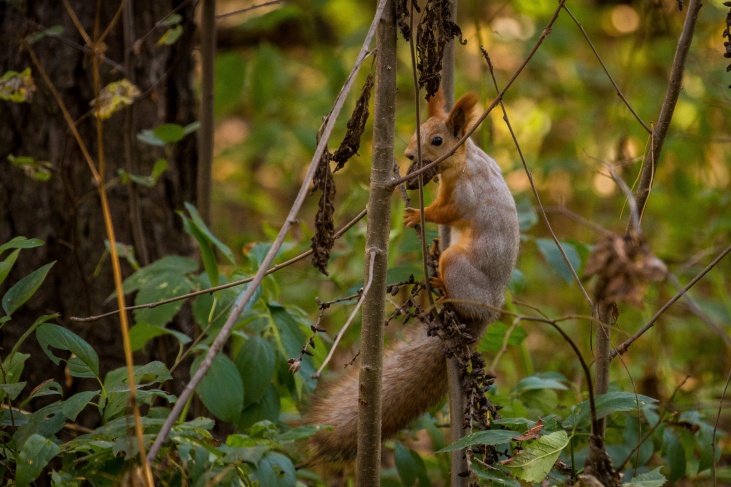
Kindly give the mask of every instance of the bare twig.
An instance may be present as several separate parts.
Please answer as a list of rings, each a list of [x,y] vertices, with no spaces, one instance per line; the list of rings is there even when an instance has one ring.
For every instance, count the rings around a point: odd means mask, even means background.
[[[618,355],[624,354],[632,343],[635,341],[650,329],[665,311],[669,308],[703,277],[721,261],[731,250],[731,245],[727,247],[707,266],[656,312],[654,316],[639,330],[631,337],[611,351],[610,358],[611,359]]]
[[[621,91],[619,87],[612,77],[586,32],[582,24],[575,17],[568,7],[564,6],[564,9],[580,29],[585,39],[589,45],[602,68],[615,89],[618,95],[636,119],[648,133],[653,133],[647,125],[639,116]]]
[[[347,320],[341,329],[337,334],[334,340],[329,353],[314,376],[315,378],[319,378],[322,372],[332,358],[334,352],[342,337],[359,311],[364,299],[370,288],[373,280],[373,270],[375,259],[375,251],[369,252],[370,260],[369,266],[368,281],[365,285],[362,291],[359,299],[355,307]]]
[[[501,97],[499,103],[503,113],[503,118],[510,133],[512,139],[520,158],[531,187],[545,224],[549,231],[553,240],[560,252],[574,279],[590,307],[592,307],[593,303],[582,283],[570,260],[565,252],[552,227],[548,219],[536,187],[516,135],[509,120],[505,106]],[[484,57],[488,65],[489,70],[496,91],[500,92],[499,87],[496,80],[492,63],[486,50],[481,48]]]
[[[210,368],[214,359],[225,343],[239,316],[247,306],[257,288],[263,279],[276,254],[280,248],[308,193],[310,184],[336,121],[354,81],[356,73],[367,55],[369,46],[385,6],[386,0],[380,0],[379,6],[355,64],[336,100],[310,164],[308,171],[304,178],[301,188],[281,229],[248,288],[242,293],[223,327],[204,358],[197,372],[193,376],[179,397],[154,442],[148,454],[148,461],[154,460],[190,397]]]
[[[233,11],[220,14],[216,15],[216,19],[221,19],[240,14],[248,12],[256,9],[283,3],[283,0],[273,0],[258,4],[257,4],[244,8],[238,9]]]

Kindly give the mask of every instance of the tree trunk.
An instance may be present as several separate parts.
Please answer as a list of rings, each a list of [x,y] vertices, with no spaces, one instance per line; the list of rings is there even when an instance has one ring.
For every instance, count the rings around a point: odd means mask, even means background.
[[[67,10],[60,0],[31,0],[20,2],[0,2],[0,74],[30,67],[37,90],[29,103],[0,102],[0,244],[16,236],[41,238],[47,245],[22,252],[0,295],[15,281],[44,264],[57,261],[41,288],[29,302],[15,313],[9,327],[2,329],[2,348],[7,351],[38,315],[59,311],[63,323],[90,342],[100,355],[102,373],[124,364],[117,317],[77,326],[67,320],[72,316],[83,316],[113,309],[114,300],[107,300],[114,291],[110,262],[105,249],[106,235],[97,191],[92,182],[91,173],[57,103],[31,59],[23,40],[29,35],[54,26],[64,27],[58,36],[46,36],[31,46],[61,97],[94,159],[98,153],[95,121],[89,102],[94,98],[91,54]],[[93,40],[98,13],[98,36],[114,23],[105,39],[105,59],[100,68],[101,86],[125,78],[135,83],[142,93],[132,106],[118,112],[104,122],[104,147],[109,200],[118,242],[134,246],[141,265],[167,254],[190,254],[193,248],[175,212],[187,201],[195,203],[196,136],[187,136],[170,151],[144,144],[135,137],[142,129],[151,129],[163,123],[188,124],[196,120],[196,99],[192,84],[194,23],[194,3],[172,0],[148,2],[122,1],[127,11],[115,19],[121,1],[68,0],[82,27]],[[7,161],[8,155],[30,157],[51,163],[52,176],[48,182],[35,181]],[[120,182],[118,169],[148,177],[157,158],[167,158],[169,168],[152,188]],[[179,11],[182,34],[173,45],[156,45],[168,27],[155,25],[181,4]],[[49,377],[48,362],[42,359],[26,363],[26,377],[32,386]],[[28,340],[22,350],[28,352],[36,340]]]

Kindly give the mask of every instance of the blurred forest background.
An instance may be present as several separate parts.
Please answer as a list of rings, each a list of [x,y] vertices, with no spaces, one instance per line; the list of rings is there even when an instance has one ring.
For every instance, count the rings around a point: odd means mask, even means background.
[[[216,70],[216,128],[212,224],[215,233],[237,249],[272,238],[296,193],[301,175],[315,147],[315,133],[348,72],[374,10],[370,3],[339,0],[317,2],[307,7],[293,2],[222,19]],[[630,187],[636,180],[649,137],[616,93],[581,32],[568,15],[562,15],[543,46],[505,97],[505,105],[554,230],[583,264],[600,236],[593,227],[623,233],[629,212],[624,194],[611,179],[601,162],[613,164]],[[725,72],[722,5],[709,1],[702,9],[679,100],[642,224],[653,251],[683,284],[691,279],[728,243],[731,227],[729,181],[731,165],[731,76]],[[622,365],[615,362],[611,379],[625,385],[632,381],[639,391],[665,401],[683,383],[672,404],[680,411],[691,408],[714,413],[731,363],[728,342],[716,334],[729,331],[729,262],[723,262],[689,293],[703,316],[681,301],[663,316],[655,329],[636,343]],[[570,4],[629,103],[647,124],[652,124],[659,112],[683,16],[676,2],[594,2]],[[499,110],[494,111],[472,138],[498,161],[523,212],[525,230],[518,266],[522,278],[513,288],[513,301],[531,306],[552,317],[591,314],[581,294],[546,242],[551,237],[535,213],[529,182]],[[553,2],[471,2],[459,4],[459,23],[467,44],[456,48],[456,95],[475,90],[486,104],[496,95],[479,46],[488,50],[500,84],[505,82],[520,64],[555,8]],[[278,271],[282,300],[312,310],[314,295],[325,301],[349,294],[362,282],[364,223],[336,243],[328,278],[302,264]],[[557,371],[580,381],[578,365],[549,329],[521,323],[526,339],[497,364],[498,386],[508,389],[518,380],[537,371]],[[335,176],[339,188],[335,222],[346,222],[366,205],[368,189],[370,130],[366,130],[359,156]],[[407,43],[400,43],[396,156],[404,173],[408,161],[401,156],[415,128],[411,66]],[[421,272],[416,235],[400,227],[401,199],[394,194],[392,273],[393,281]],[[651,286],[642,307],[620,306],[617,342],[638,329],[678,290],[669,281]],[[308,246],[317,201],[312,198],[291,238],[299,252]],[[590,328],[586,320],[566,323],[569,333],[591,354]],[[346,315],[345,309],[326,317],[333,334]],[[221,13],[244,6],[246,2],[220,2]]]
[[[351,68],[372,19],[377,3],[354,0],[273,1],[256,8],[249,0],[218,0],[215,70],[215,124],[210,231],[233,252],[233,261],[221,258],[220,272],[233,280],[260,251],[256,244],[270,242],[278,231],[294,199],[316,146],[316,134]],[[649,140],[647,132],[620,98],[580,28],[564,10],[545,41],[504,98],[505,107],[550,222],[580,275],[604,230],[623,234],[630,214],[625,192],[608,176],[608,163],[630,187],[635,187]],[[672,277],[650,285],[639,306],[620,302],[613,339],[615,346],[634,333],[729,244],[731,237],[731,77],[722,34],[728,9],[720,0],[708,0],[702,8],[683,80],[683,85],[641,225],[653,253],[665,263]],[[724,389],[731,365],[731,260],[721,261],[622,356],[612,361],[610,390],[633,391],[655,399],[677,419],[682,453],[657,449],[667,465],[682,457],[683,469],[675,478],[691,483],[708,480],[708,469],[700,469],[693,422],[714,425],[719,411],[719,475],[731,483],[731,446],[725,433],[731,425]],[[593,356],[591,310],[557,251],[537,207],[528,178],[499,108],[494,110],[472,137],[499,163],[521,213],[521,251],[506,306],[511,311],[563,319],[561,325],[588,358]],[[675,0],[587,1],[567,3],[627,101],[649,127],[658,117],[685,12]],[[507,416],[532,417],[551,411],[566,418],[586,387],[579,364],[569,346],[548,326],[504,317],[480,344],[496,383],[492,394]],[[456,45],[455,95],[475,91],[485,107],[496,94],[481,47],[488,52],[501,88],[519,67],[556,8],[556,1],[458,1],[458,20],[466,45]],[[317,300],[329,301],[354,294],[363,284],[365,219],[335,242],[327,277],[303,261],[280,270],[264,284],[270,307],[280,303],[315,322],[318,316]],[[344,224],[364,208],[368,198],[372,124],[370,118],[357,156],[336,174],[335,227]],[[404,204],[397,190],[393,202],[389,283],[422,276],[418,235],[401,224]],[[399,38],[398,92],[395,156],[403,175],[409,163],[402,155],[416,125],[412,68],[408,43]],[[285,260],[309,249],[318,202],[314,195],[307,200],[278,260]],[[182,162],[183,143],[167,154],[171,167],[161,181],[176,173],[173,210],[184,212],[183,201],[196,203],[191,185],[194,163]],[[358,352],[359,326],[350,327],[329,369],[336,372]],[[352,310],[353,299],[329,308],[321,323],[333,337]],[[155,233],[158,241],[182,240],[172,252],[191,256],[192,240],[175,222],[170,233]],[[299,420],[299,400],[281,395],[281,422],[294,424]],[[370,69],[370,58],[363,66],[343,113],[349,113]],[[23,170],[11,164],[0,147],[0,177],[19,177]],[[185,99],[186,110],[172,115],[181,126],[196,122]],[[333,150],[345,132],[346,115],[342,115],[329,146]],[[317,338],[316,367],[323,360],[327,339]],[[193,31],[184,21],[185,33],[178,42],[192,42]],[[521,381],[528,376],[546,380],[534,388]],[[200,64],[196,64],[191,81],[199,91]],[[401,325],[393,322],[386,331],[399,336]],[[427,202],[433,198],[435,185],[427,186]],[[191,321],[188,308],[176,320]],[[1,243],[15,235],[6,227]],[[125,278],[137,269],[125,263]],[[104,287],[98,294],[108,296],[114,289]],[[194,304],[192,315],[206,314]],[[156,191],[139,187],[148,197]],[[103,252],[103,240],[93,244]]]

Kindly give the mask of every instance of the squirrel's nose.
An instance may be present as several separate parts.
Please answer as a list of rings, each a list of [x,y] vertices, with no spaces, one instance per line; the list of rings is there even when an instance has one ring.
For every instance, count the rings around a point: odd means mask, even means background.
[[[404,156],[413,162],[415,158],[414,154],[410,151],[406,151]]]

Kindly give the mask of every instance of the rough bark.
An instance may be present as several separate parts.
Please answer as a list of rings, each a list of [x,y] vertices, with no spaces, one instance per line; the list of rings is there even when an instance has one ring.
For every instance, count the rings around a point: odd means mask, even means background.
[[[7,350],[40,313],[61,312],[61,321],[92,344],[102,360],[102,373],[124,364],[117,318],[81,325],[68,322],[69,317],[99,313],[115,305],[106,299],[113,293],[112,273],[105,249],[105,232],[98,196],[88,169],[58,107],[33,65],[22,41],[27,35],[58,24],[64,28],[59,37],[46,37],[32,46],[71,114],[92,155],[97,153],[95,121],[91,115],[89,102],[94,98],[91,60],[83,40],[60,0],[38,0],[17,3],[0,2],[0,73],[31,67],[37,89],[30,103],[16,104],[0,100],[0,243],[19,235],[43,239],[47,245],[22,254],[0,294],[13,282],[49,261],[57,261],[46,281],[33,298],[13,316],[12,326],[2,329],[2,348]],[[126,77],[134,80],[143,94],[133,106],[112,116],[104,125],[105,175],[116,234],[120,243],[141,242],[133,235],[134,222],[143,229],[145,249],[137,249],[137,255],[148,255],[152,261],[166,254],[191,254],[192,247],[175,212],[186,200],[195,203],[196,141],[192,135],[178,143],[169,159],[169,169],[152,189],[137,185],[134,192],[116,180],[118,169],[134,167],[139,175],[150,175],[155,159],[166,156],[163,150],[140,143],[134,135],[163,123],[189,124],[196,119],[196,101],[191,78],[193,67],[194,10],[191,2],[178,9],[184,34],[171,46],[155,45],[166,28],[154,26],[183,1],[175,0],[144,2],[127,1],[127,7],[133,7],[133,16],[121,16],[105,39],[107,61],[101,64],[102,86]],[[100,8],[100,31],[104,31],[120,8],[120,2],[68,1],[89,36],[93,35],[97,4]],[[50,161],[53,175],[48,182],[36,182],[6,160],[9,154]],[[39,360],[26,363],[26,373],[31,385],[49,377],[48,364],[40,354]],[[137,41],[134,48],[127,42],[128,60],[125,64],[124,20],[130,21],[134,23],[128,29]],[[27,352],[35,342],[30,339],[23,348]],[[134,73],[124,73],[125,65],[130,66]]]

